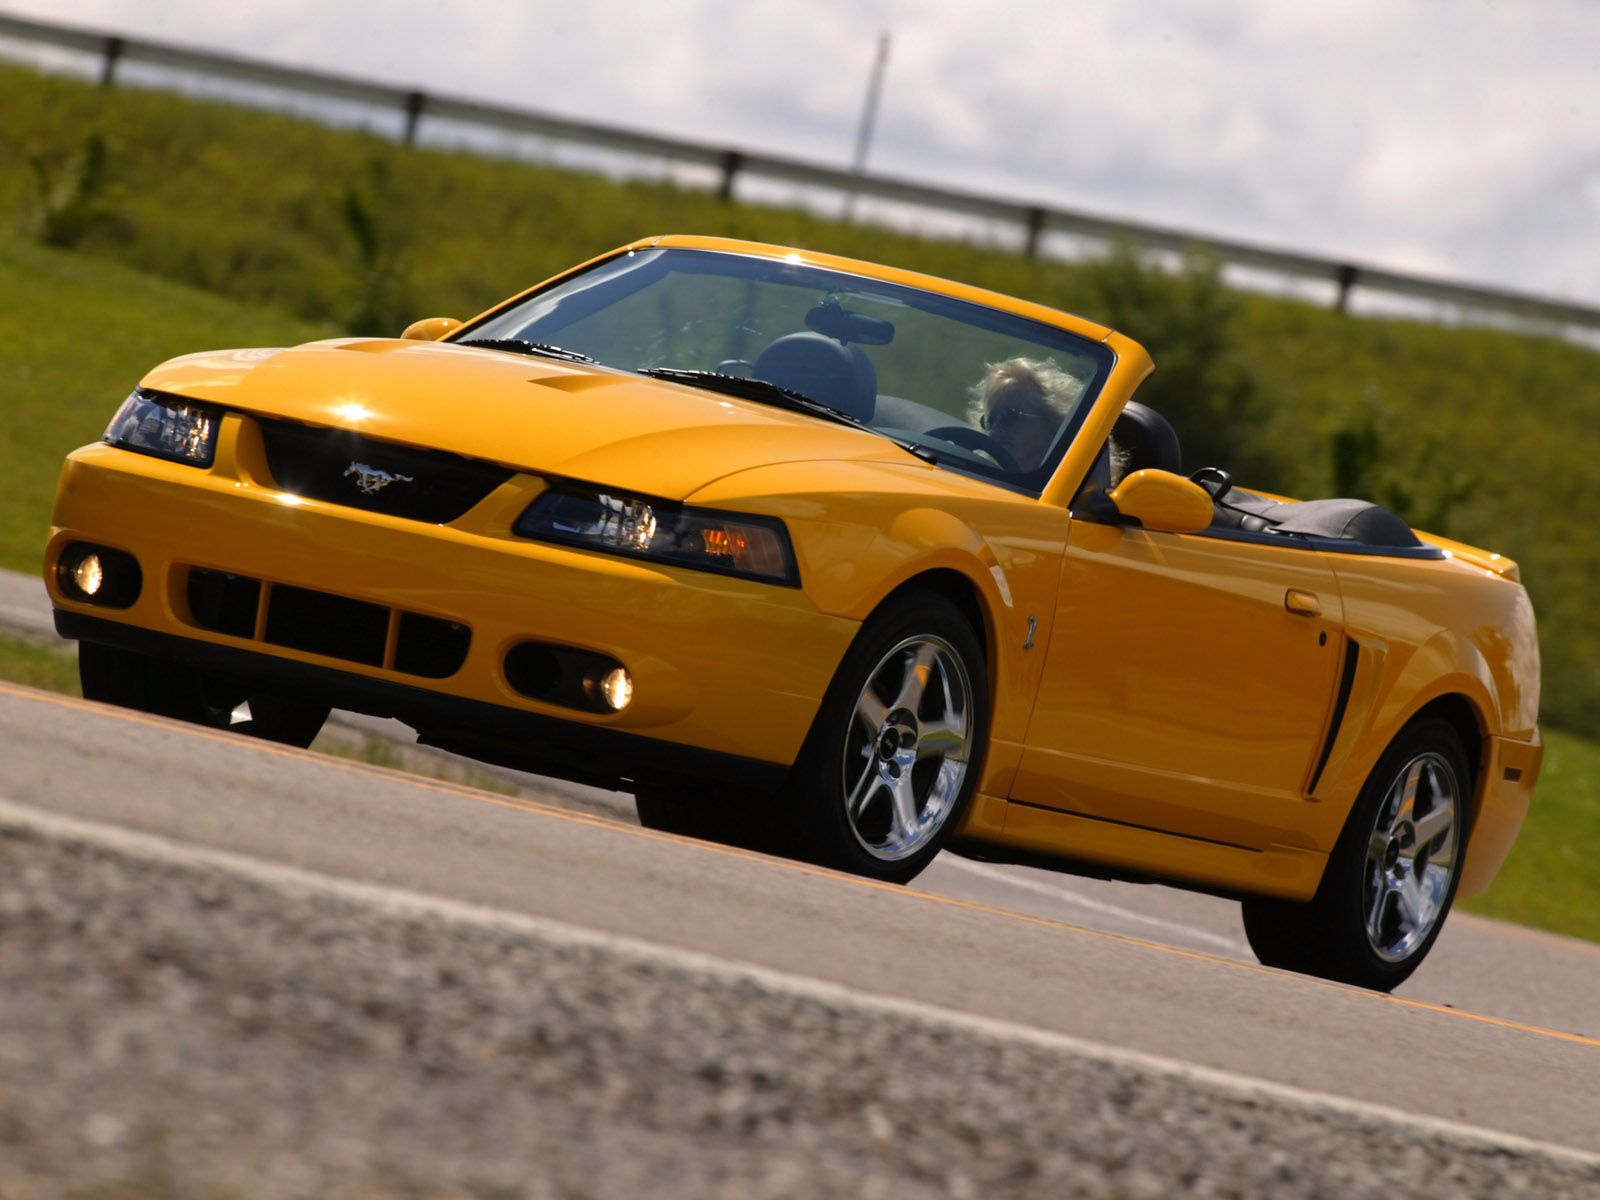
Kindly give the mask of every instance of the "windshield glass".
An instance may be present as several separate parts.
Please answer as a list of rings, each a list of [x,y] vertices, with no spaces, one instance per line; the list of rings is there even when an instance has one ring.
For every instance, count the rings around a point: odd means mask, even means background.
[[[1104,346],[1055,327],[924,290],[782,260],[717,251],[658,249],[622,254],[543,290],[454,335],[453,340],[512,339],[578,353],[624,371],[706,372],[700,380],[674,375],[681,382],[716,388],[719,375],[774,384],[827,406],[879,432],[921,448],[942,465],[1033,491],[1042,489],[1111,367],[1112,355]],[[738,394],[760,400],[760,387],[745,386]]]

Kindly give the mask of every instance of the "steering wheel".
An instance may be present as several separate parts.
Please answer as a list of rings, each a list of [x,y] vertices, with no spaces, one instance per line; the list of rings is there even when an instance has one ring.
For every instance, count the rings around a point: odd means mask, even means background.
[[[1190,480],[1203,488],[1211,497],[1214,502],[1220,501],[1233,487],[1232,475],[1221,467],[1207,466],[1197,470],[1190,475]]]
[[[926,430],[927,435],[985,454],[1006,472],[1012,474],[1021,474],[1022,470],[1014,455],[987,433],[964,425],[949,425]]]

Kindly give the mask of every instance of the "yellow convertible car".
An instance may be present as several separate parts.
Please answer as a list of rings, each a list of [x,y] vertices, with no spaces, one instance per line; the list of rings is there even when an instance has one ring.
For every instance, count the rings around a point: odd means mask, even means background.
[[[44,569],[62,635],[79,640],[83,690],[90,698],[299,744],[310,743],[331,706],[399,717],[426,742],[492,760],[632,791],[646,826],[760,845],[887,881],[908,881],[946,844],[968,855],[1179,884],[1241,898],[1250,940],[1262,961],[1382,989],[1395,986],[1425,957],[1456,895],[1488,886],[1522,825],[1540,763],[1537,647],[1531,608],[1511,560],[1410,529],[1392,513],[1355,499],[1295,501],[1234,487],[1223,463],[1185,475],[1174,430],[1133,395],[1153,366],[1138,343],[1084,319],[968,286],[790,248],[694,237],[657,237],[626,245],[466,321],[420,320],[401,337],[192,354],[155,368],[116,411],[102,441],[71,454],[61,478]]]

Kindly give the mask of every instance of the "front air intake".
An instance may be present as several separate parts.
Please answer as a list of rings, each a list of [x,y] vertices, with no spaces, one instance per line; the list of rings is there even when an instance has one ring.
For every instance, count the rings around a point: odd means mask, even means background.
[[[441,679],[454,675],[464,664],[471,642],[471,629],[464,623],[302,587],[271,583],[228,572],[191,568],[187,574],[188,624],[214,632],[426,678]]]

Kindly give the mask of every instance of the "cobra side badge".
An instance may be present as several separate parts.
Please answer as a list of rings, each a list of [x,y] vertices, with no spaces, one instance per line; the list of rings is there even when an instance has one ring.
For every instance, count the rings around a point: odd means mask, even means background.
[[[383,471],[364,463],[352,461],[344,473],[345,477],[356,476],[356,484],[364,495],[374,495],[390,484],[396,482],[413,482],[415,477]]]

